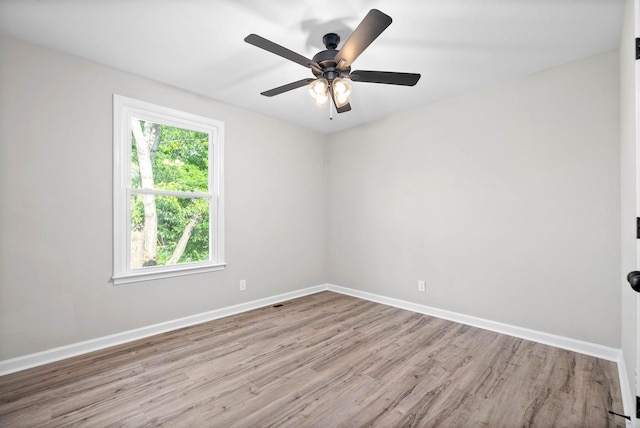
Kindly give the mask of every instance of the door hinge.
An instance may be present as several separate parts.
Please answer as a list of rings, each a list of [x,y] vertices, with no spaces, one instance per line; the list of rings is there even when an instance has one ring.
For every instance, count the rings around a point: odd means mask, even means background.
[[[636,60],[640,59],[640,38],[636,38],[635,41],[635,42]]]
[[[640,419],[640,396],[636,396],[636,418]]]
[[[640,217],[637,217],[636,220],[636,238],[639,239],[640,239]]]

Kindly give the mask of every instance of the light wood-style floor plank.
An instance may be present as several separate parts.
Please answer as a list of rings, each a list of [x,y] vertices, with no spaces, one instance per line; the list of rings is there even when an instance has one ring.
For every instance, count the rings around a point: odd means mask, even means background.
[[[0,427],[63,427],[67,426],[182,427],[204,426],[225,427],[411,427],[476,427],[625,427],[624,419],[608,414],[608,410],[623,413],[616,363],[331,292],[323,292],[284,303],[280,308],[271,306],[0,377]]]

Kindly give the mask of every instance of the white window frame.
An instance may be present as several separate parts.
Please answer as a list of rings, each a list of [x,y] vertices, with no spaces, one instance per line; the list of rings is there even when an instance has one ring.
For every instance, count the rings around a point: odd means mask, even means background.
[[[224,123],[213,119],[114,94],[113,99],[113,224],[114,265],[113,280],[114,285],[221,270],[225,268],[224,247],[223,149],[224,143]],[[131,129],[130,125],[132,117],[168,126],[183,128],[208,133],[210,137],[209,152],[209,186],[208,193],[201,193],[196,196],[210,198],[211,202],[209,211],[210,221],[210,260],[201,262],[185,263],[172,265],[152,266],[135,269],[130,268],[131,229],[130,208],[131,182]],[[175,192],[154,191],[153,193],[169,196],[184,196]],[[135,190],[140,193],[140,189]]]

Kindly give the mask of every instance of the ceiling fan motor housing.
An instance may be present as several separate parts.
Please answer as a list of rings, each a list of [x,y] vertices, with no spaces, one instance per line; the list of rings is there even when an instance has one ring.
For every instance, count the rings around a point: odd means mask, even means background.
[[[312,68],[313,74],[317,77],[324,77],[330,82],[336,78],[341,77],[346,77],[350,72],[351,68],[349,67],[338,69],[335,60],[335,58],[338,53],[337,46],[340,41],[340,36],[335,33],[328,33],[323,36],[323,42],[327,49],[317,54],[311,59],[320,66],[320,69]]]

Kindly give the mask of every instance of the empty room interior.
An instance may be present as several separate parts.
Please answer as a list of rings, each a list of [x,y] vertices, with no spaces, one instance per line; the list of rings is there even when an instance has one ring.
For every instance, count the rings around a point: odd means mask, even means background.
[[[0,427],[91,426],[380,426],[529,426],[640,427],[640,292],[638,257],[637,103],[640,0],[325,1],[74,1],[0,0]]]

